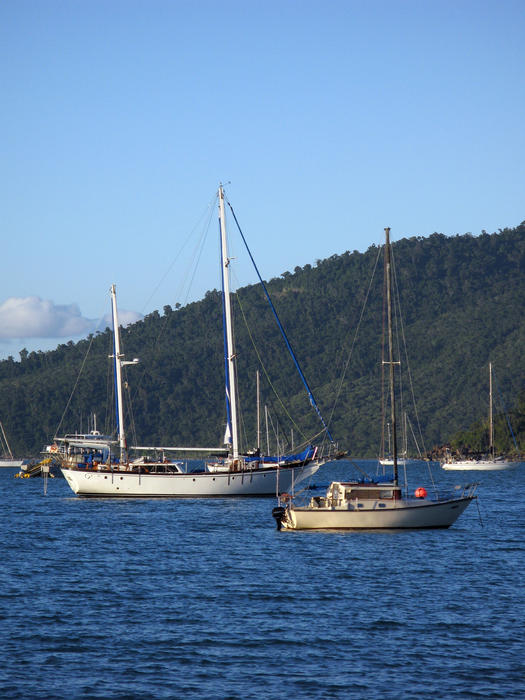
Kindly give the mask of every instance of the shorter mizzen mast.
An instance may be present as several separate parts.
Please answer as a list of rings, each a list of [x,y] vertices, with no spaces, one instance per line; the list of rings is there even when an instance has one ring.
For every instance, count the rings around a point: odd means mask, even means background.
[[[118,440],[120,449],[120,463],[127,462],[127,445],[124,424],[122,388],[122,366],[132,364],[136,364],[140,361],[136,358],[132,361],[124,361],[120,346],[120,330],[118,320],[118,315],[116,297],[116,286],[114,283],[110,289],[112,305],[113,335],[114,339],[114,354],[110,356],[114,359],[115,389],[116,409]]]
[[[225,326],[224,332],[225,350],[226,393],[227,411],[227,424],[224,443],[231,445],[233,460],[238,459],[239,453],[237,415],[237,396],[235,366],[235,357],[233,345],[232,314],[230,292],[230,259],[228,255],[227,236],[224,206],[224,193],[222,183],[219,187],[219,215],[221,246],[221,260],[223,295],[223,307]]]

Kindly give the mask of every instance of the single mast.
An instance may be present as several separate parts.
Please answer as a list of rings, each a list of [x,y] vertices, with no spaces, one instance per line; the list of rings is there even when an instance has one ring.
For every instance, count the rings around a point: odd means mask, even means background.
[[[387,302],[388,335],[389,367],[390,389],[391,413],[392,447],[392,455],[394,466],[394,482],[397,486],[398,480],[397,447],[397,432],[395,402],[394,370],[393,347],[392,310],[391,268],[390,251],[390,228],[385,228],[385,235],[386,239],[385,248],[385,268],[386,280]]]
[[[237,423],[237,400],[235,365],[235,358],[233,346],[232,314],[230,292],[230,276],[229,271],[230,259],[228,255],[227,238],[224,204],[224,194],[222,185],[219,185],[219,214],[221,241],[221,252],[224,304],[226,347],[226,359],[227,375],[226,379],[227,395],[230,411],[232,451],[233,459],[237,459],[239,454]]]

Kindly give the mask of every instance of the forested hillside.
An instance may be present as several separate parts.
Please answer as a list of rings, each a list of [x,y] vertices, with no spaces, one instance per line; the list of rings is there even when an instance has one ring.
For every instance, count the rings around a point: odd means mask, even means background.
[[[492,235],[447,237],[441,234],[400,240],[393,245],[397,282],[413,386],[426,449],[450,441],[458,431],[467,431],[488,415],[488,361],[492,361],[499,388],[509,410],[523,411],[524,368],[525,328],[525,223]],[[382,261],[378,260],[379,249],[374,246],[364,253],[349,252],[300,268],[269,281],[267,286],[308,381],[337,442],[355,456],[373,456],[379,452],[381,400]],[[221,296],[216,291],[209,291],[203,300],[174,310],[168,305],[121,332],[126,358],[140,357],[141,363],[127,372],[127,392],[133,405],[131,444],[219,445],[222,440],[225,410],[224,406]],[[87,429],[89,415],[96,412],[99,430],[112,430],[111,334],[109,330],[81,342],[62,345],[50,352],[22,353],[20,362],[11,358],[0,363],[0,416],[16,455],[34,455],[59,432]],[[293,439],[319,432],[318,424],[259,286],[249,286],[235,293],[236,345],[245,445],[254,446],[256,405],[255,373],[261,362],[261,396],[284,435],[291,433],[276,392],[297,419]],[[522,451],[525,432],[523,416],[515,415],[513,421],[521,426]],[[370,294],[354,344],[355,334],[368,290]],[[499,449],[506,449],[503,432],[498,430]],[[372,271],[377,263],[377,270],[369,289]],[[76,389],[64,415],[67,403],[76,384]],[[258,348],[259,360],[251,348]]]

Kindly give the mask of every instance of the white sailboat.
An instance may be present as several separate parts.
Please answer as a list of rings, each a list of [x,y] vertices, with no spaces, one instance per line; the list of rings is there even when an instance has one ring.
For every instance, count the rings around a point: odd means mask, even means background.
[[[502,457],[495,456],[494,439],[493,400],[493,388],[492,363],[489,362],[489,454],[478,459],[474,458],[462,459],[454,460],[451,455],[441,465],[444,470],[469,471],[499,471],[514,468],[519,462],[512,462]]]
[[[114,344],[114,358],[118,440],[99,435],[70,435],[56,440],[56,456],[60,459],[63,474],[74,493],[83,496],[140,497],[207,497],[275,495],[279,490],[288,491],[297,483],[313,475],[323,463],[336,456],[330,447],[323,456],[317,447],[309,445],[300,453],[265,456],[258,453],[242,453],[239,447],[235,362],[236,358],[233,342],[230,290],[230,259],[228,253],[223,186],[218,189],[221,246],[225,332],[225,351],[227,418],[225,446],[209,447],[127,446],[122,399],[122,366],[135,363],[139,360],[125,361],[121,349],[115,284],[111,288]],[[189,472],[187,460],[167,458],[176,453],[197,456],[211,455],[202,468]],[[137,459],[130,459],[130,452],[141,454]],[[325,425],[326,434],[332,439]],[[144,457],[145,452],[153,456]]]
[[[379,464],[382,466],[394,466],[394,461],[391,456],[391,438],[390,423],[387,423],[388,441],[388,449],[386,457],[383,448],[382,451],[382,455],[379,459]]]
[[[0,445],[2,449],[2,454],[0,457],[0,467],[10,467],[19,468],[28,462],[28,460],[15,458],[12,453],[2,422],[0,422]]]
[[[273,513],[278,529],[289,530],[389,530],[439,528],[450,527],[475,497],[476,483],[457,488],[453,492],[441,493],[435,489],[431,494],[423,487],[416,488],[413,495],[399,485],[396,415],[396,399],[394,377],[394,359],[392,321],[392,299],[390,241],[390,229],[385,228],[385,278],[387,298],[388,332],[388,358],[390,398],[393,467],[394,471],[392,481],[382,477],[343,481],[335,481],[330,484],[324,497],[313,497],[306,506],[296,505],[291,497],[281,498]]]

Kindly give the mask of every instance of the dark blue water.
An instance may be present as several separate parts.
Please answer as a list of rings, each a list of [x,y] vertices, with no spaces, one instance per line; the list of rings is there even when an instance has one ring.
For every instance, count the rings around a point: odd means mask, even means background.
[[[450,530],[395,533],[278,533],[271,515],[274,499],[196,500],[83,500],[73,496],[63,478],[50,480],[44,497],[42,479],[14,480],[12,469],[0,471],[2,552],[0,572],[0,697],[5,698],[126,698],[392,698],[522,698],[525,694],[525,597],[523,584],[525,525],[523,502],[525,465],[507,472],[453,474],[435,471],[443,485],[478,479],[483,528],[474,502]],[[345,470],[341,462],[316,478],[324,483]],[[422,475],[415,485],[429,484]]]

